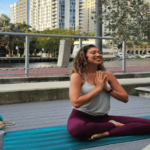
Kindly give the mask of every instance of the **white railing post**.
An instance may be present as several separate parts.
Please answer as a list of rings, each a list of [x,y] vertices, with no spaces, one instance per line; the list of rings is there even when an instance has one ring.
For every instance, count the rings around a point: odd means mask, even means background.
[[[126,72],[126,43],[127,42],[123,41],[122,46],[123,59],[122,60],[122,70],[125,74]]]
[[[82,47],[82,38],[79,38],[79,49],[83,48]]]
[[[26,48],[25,46],[26,50],[25,61],[25,77],[29,77],[29,36],[26,36]]]

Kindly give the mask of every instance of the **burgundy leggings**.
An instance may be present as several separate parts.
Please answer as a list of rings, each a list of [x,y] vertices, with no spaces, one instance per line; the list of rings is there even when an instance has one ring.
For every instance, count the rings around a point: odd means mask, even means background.
[[[119,136],[136,135],[149,134],[150,132],[150,120],[142,118],[131,117],[121,116],[112,116],[105,114],[107,115],[101,116],[93,116],[77,110],[75,109],[73,109],[71,114],[68,120],[67,127],[69,133],[74,137],[81,139],[86,139],[91,137],[92,135],[105,132],[106,131],[110,132],[109,133],[109,136]],[[124,125],[120,127],[116,127],[113,123],[107,121],[114,120],[118,122],[123,123]]]

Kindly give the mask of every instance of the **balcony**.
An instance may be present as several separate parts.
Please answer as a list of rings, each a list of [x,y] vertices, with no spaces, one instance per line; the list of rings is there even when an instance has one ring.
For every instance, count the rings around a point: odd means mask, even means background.
[[[55,2],[52,2],[52,6],[53,5],[57,4],[57,1],[53,1]]]
[[[57,15],[57,11],[55,11],[52,13],[52,17],[53,16]]]
[[[57,7],[57,5],[53,5],[52,8],[52,9],[56,9]]]
[[[57,11],[56,7],[55,9],[52,9],[52,14],[53,12],[57,12]]]
[[[57,19],[52,19],[52,23],[57,23]]]

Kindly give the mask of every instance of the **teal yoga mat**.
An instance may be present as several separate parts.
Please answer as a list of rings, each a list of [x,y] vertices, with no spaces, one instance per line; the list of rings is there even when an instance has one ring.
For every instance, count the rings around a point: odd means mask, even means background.
[[[99,146],[117,143],[120,143],[125,142],[138,140],[150,138],[150,135],[127,136],[109,137],[104,138],[93,141],[79,141],[78,139],[74,138],[68,133],[66,124],[61,126],[58,126],[43,128],[28,130],[19,131],[9,132],[4,136],[4,145],[3,150],[63,150],[61,149],[70,150],[74,150]],[[139,118],[143,118],[150,119],[150,116],[146,116],[142,117]]]
[[[0,116],[0,121],[3,121],[3,118],[1,113]]]

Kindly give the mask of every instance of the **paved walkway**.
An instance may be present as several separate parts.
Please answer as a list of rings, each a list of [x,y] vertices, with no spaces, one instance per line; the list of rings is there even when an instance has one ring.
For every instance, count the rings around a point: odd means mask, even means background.
[[[30,68],[29,71],[30,77],[39,76],[56,76],[65,75],[70,73],[72,67],[67,67],[63,68],[57,67],[55,68]],[[3,77],[23,77],[26,75],[18,75],[20,74],[24,74],[25,72],[24,68],[0,68],[0,78]],[[142,72],[150,72],[150,66],[128,66],[126,67],[126,71],[127,73]],[[112,72],[117,73],[121,73],[122,71],[122,67],[106,67],[106,70]],[[11,74],[13,75],[10,75]]]

